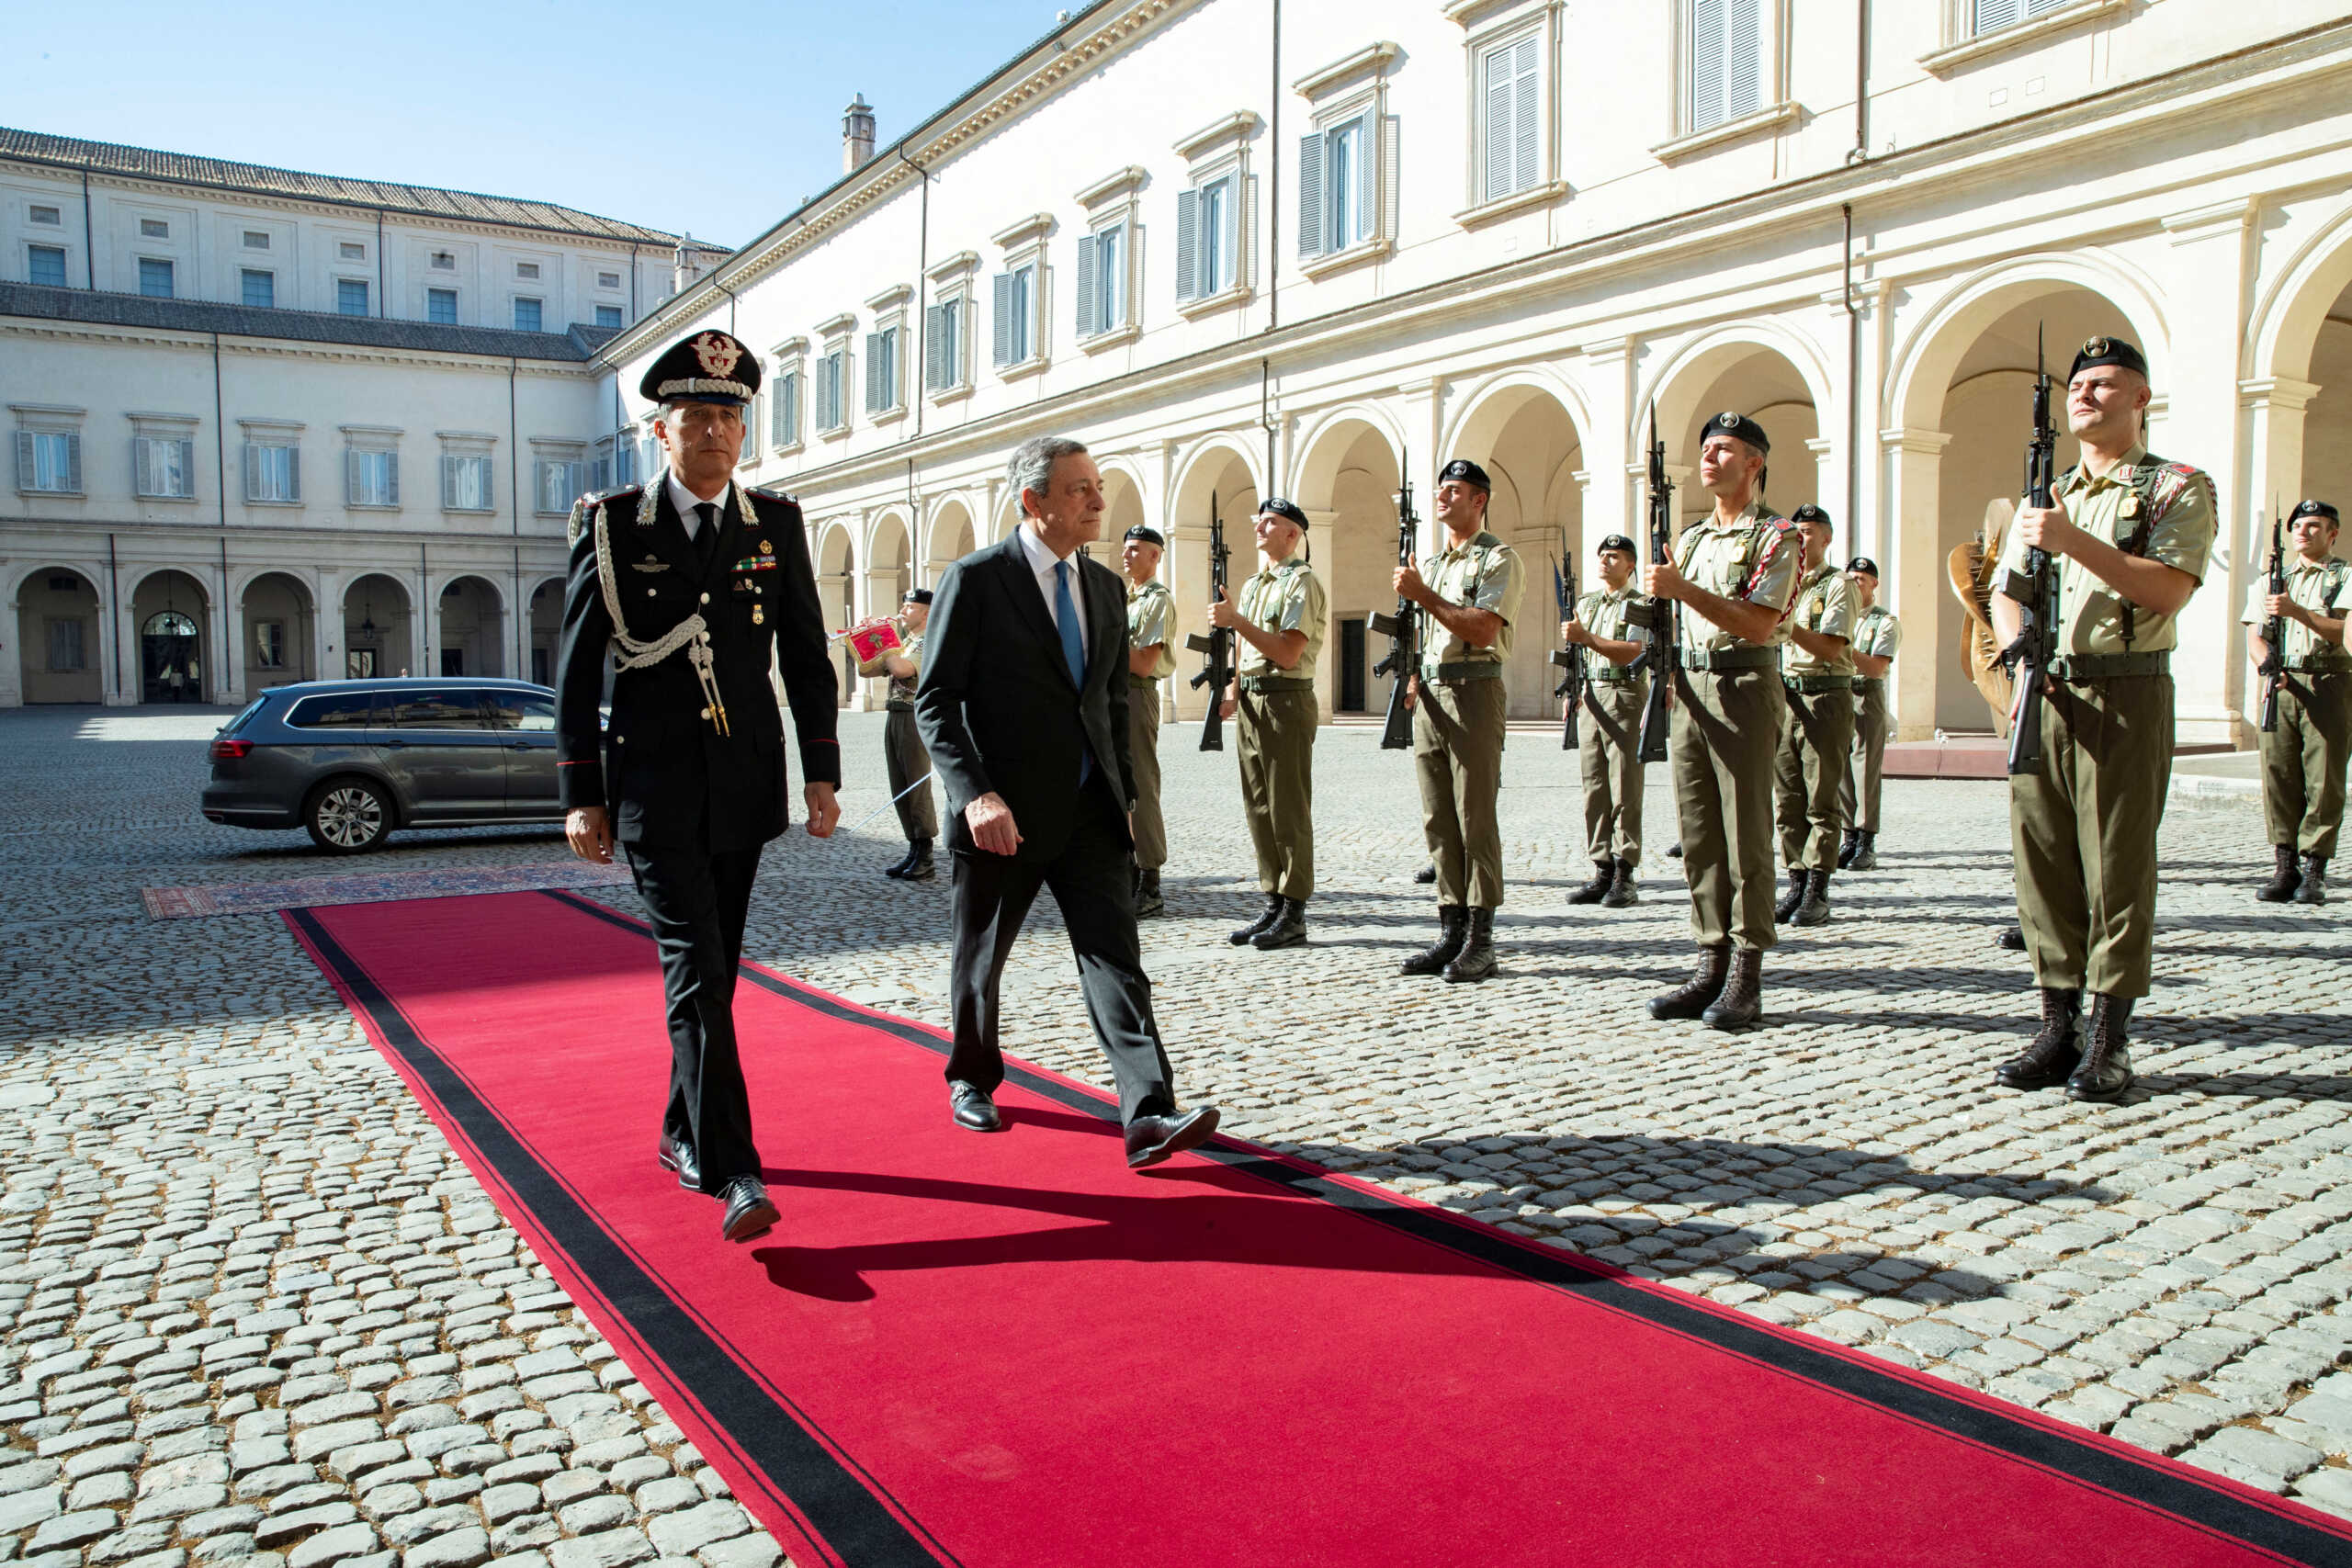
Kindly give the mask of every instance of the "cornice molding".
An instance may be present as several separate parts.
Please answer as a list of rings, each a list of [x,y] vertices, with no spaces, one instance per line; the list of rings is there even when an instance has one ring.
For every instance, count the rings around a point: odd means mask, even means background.
[[[561,379],[594,379],[610,368],[598,362],[510,361],[504,356],[491,358],[314,343],[304,340],[237,338],[223,334],[219,348],[224,355],[307,360],[314,362],[398,366],[417,368],[463,370],[503,378],[511,374]],[[50,341],[166,348],[209,355],[213,346],[210,335],[180,336],[143,328],[109,329],[106,323],[55,322],[38,318],[0,317],[0,337],[21,337]]]
[[[1148,171],[1138,165],[1131,164],[1076,193],[1074,198],[1080,207],[1091,209],[1103,205],[1119,197],[1139,189],[1148,179]]]
[[[1402,51],[1394,41],[1379,40],[1292,83],[1294,92],[1311,100],[1327,95],[1364,76],[1379,77]]]
[[[1051,212],[1040,211],[1023,218],[991,236],[991,243],[1001,249],[1013,249],[1034,240],[1042,240],[1050,234],[1057,226],[1057,220]]]
[[[1251,110],[1244,108],[1234,111],[1179,140],[1171,149],[1188,161],[1194,161],[1231,142],[1239,142],[1252,137],[1264,122]]]

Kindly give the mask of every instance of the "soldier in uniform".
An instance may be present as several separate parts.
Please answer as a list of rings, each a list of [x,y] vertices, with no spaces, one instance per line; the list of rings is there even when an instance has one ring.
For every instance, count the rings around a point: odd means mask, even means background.
[[[884,739],[888,783],[909,848],[905,859],[884,873],[891,878],[929,882],[936,877],[933,848],[938,833],[937,818],[930,782],[930,761],[915,722],[913,701],[918,682],[924,628],[933,595],[929,589],[911,589],[905,594],[899,622],[902,638],[900,650],[886,655],[883,660],[888,677]]]
[[[656,1156],[685,1187],[720,1199],[724,1238],[743,1241],[772,1227],[778,1216],[763,1186],[731,1009],[748,906],[763,843],[787,829],[787,774],[771,664],[780,671],[797,733],[810,835],[830,837],[837,822],[836,684],[798,506],[787,496],[731,482],[744,434],[742,412],[760,384],[759,362],[730,334],[707,330],[662,353],[641,378],[639,394],[661,409],[655,428],[668,464],[650,483],[582,500],[571,513],[571,550],[557,680],[559,787],[571,847],[583,858],[607,863],[618,841],[649,915],[662,971],[673,1064]],[[611,676],[609,724],[599,722],[607,673]]]
[[[1991,609],[1997,637],[2014,648],[2022,624],[2026,547],[2048,551],[2057,587],[2056,655],[2039,694],[2043,729],[2039,766],[2009,781],[2019,919],[2040,988],[2041,1026],[2023,1054],[1998,1069],[1998,1082],[2020,1089],[2064,1085],[2077,1100],[2113,1101],[2133,1082],[2127,1039],[2132,1005],[2149,990],[2156,889],[2156,838],[2169,782],[2175,729],[2170,654],[2177,642],[2177,618],[2200,582],[2217,527],[2213,486],[2204,472],[2150,455],[2143,443],[2143,412],[2152,397],[2143,355],[2121,338],[2092,337],[2073,360],[2065,399],[2068,427],[2081,443],[2081,460],[2052,487],[2051,507],[2021,506],[2005,546]],[[2075,1043],[2086,988],[2092,994],[2088,1050]]]
[[[1777,940],[1773,911],[1772,761],[1788,702],[1779,670],[1789,610],[1797,585],[1802,547],[1792,527],[1761,501],[1770,442],[1759,423],[1729,411],[1709,420],[1702,442],[1698,481],[1715,500],[1711,517],[1684,530],[1673,561],[1650,563],[1643,574],[1647,593],[1681,604],[1679,668],[1675,673],[1670,761],[1699,957],[1691,980],[1647,1004],[1653,1017],[1699,1018],[1716,1029],[1737,1029],[1761,1018],[1761,957]]]
[[[1266,906],[1257,919],[1228,934],[1230,942],[1269,951],[1306,942],[1305,905],[1313,890],[1312,751],[1319,715],[1314,678],[1329,616],[1326,590],[1301,553],[1307,527],[1306,512],[1285,499],[1269,498],[1259,508],[1253,525],[1262,566],[1241,588],[1238,602],[1218,601],[1208,607],[1212,626],[1234,631],[1244,648],[1238,651],[1235,680],[1221,695],[1224,714],[1237,723],[1241,788]]]
[[[2295,555],[2285,566],[2285,592],[2269,594],[2267,577],[2254,588],[2245,614],[2251,652],[2266,671],[2280,660],[2276,728],[2258,735],[2267,821],[2276,859],[2274,878],[2256,894],[2261,900],[2324,904],[2327,863],[2333,858],[2345,802],[2347,752],[2352,752],[2352,653],[2346,649],[2346,616],[2352,615],[2352,565],[2332,555],[2339,526],[2339,513],[2333,503],[2307,499],[2296,505],[2290,521]],[[2283,619],[2283,648],[2271,649],[2260,629],[2274,614]]]
[[[1136,863],[1135,883],[1136,914],[1141,919],[1165,913],[1160,880],[1167,852],[1157,747],[1160,718],[1160,682],[1177,668],[1172,640],[1175,609],[1170,590],[1156,577],[1165,545],[1163,535],[1146,525],[1135,525],[1124,536],[1122,561],[1126,583],[1126,610],[1130,639],[1127,719],[1135,806],[1131,816]]]
[[[1781,653],[1781,677],[1788,705],[1777,751],[1775,785],[1781,854],[1791,885],[1774,910],[1776,920],[1809,927],[1827,922],[1831,915],[1826,892],[1843,825],[1838,796],[1852,747],[1853,727],[1851,639],[1860,614],[1849,580],[1826,558],[1834,525],[1824,508],[1805,502],[1791,515],[1804,549],[1801,574]]]
[[[1840,782],[1840,810],[1848,828],[1838,859],[1838,868],[1866,871],[1877,868],[1874,845],[1879,822],[1884,750],[1890,726],[1886,697],[1886,677],[1901,644],[1902,628],[1896,616],[1875,602],[1880,580],[1874,560],[1857,556],[1846,570],[1860,612],[1850,650],[1855,668],[1854,698],[1855,726],[1851,764]]]
[[[1585,659],[1585,716],[1588,720],[1581,761],[1586,830],[1594,877],[1568,896],[1569,904],[1623,908],[1638,901],[1634,874],[1639,863],[1645,767],[1638,755],[1638,735],[1651,673],[1640,661],[1650,645],[1628,630],[1645,623],[1655,607],[1630,583],[1637,559],[1634,541],[1621,534],[1610,534],[1599,541],[1598,567],[1601,586],[1586,593],[1577,604],[1574,619],[1561,623],[1561,637]]]
[[[1484,526],[1492,483],[1476,462],[1457,458],[1442,468],[1433,498],[1435,515],[1447,533],[1444,547],[1415,565],[1396,567],[1391,582],[1424,616],[1421,665],[1408,691],[1414,713],[1414,755],[1439,905],[1441,933],[1437,943],[1401,964],[1404,975],[1442,974],[1449,982],[1479,982],[1496,972],[1491,923],[1504,894],[1497,807],[1507,710],[1504,673],[1525,573],[1517,552]]]

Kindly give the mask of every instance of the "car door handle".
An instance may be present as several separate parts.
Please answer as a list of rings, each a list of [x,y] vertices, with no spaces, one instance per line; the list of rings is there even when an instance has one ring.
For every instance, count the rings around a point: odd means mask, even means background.
[[[389,749],[404,749],[407,744],[404,740],[397,739],[387,739],[383,744]]]
[[[507,750],[526,750],[535,749],[530,741],[517,741],[506,743]]]

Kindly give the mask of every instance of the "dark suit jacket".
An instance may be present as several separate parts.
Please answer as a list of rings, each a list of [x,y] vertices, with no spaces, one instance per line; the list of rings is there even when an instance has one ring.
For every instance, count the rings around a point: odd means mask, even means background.
[[[924,655],[915,703],[917,721],[948,801],[951,849],[975,848],[963,812],[971,800],[992,791],[1004,798],[1023,838],[1021,854],[1052,856],[1066,843],[1077,814],[1081,758],[1091,752],[1101,778],[1087,787],[1107,787],[1125,812],[1135,805],[1128,748],[1129,645],[1122,580],[1104,566],[1074,554],[1088,628],[1086,680],[1073,685],[1058,634],[1017,536],[1012,535],[950,565],[939,582],[926,629]]]
[[[764,491],[746,491],[752,516],[741,516],[729,493],[712,564],[704,570],[658,476],[655,517],[639,525],[639,486],[582,502],[570,567],[557,680],[560,797],[563,807],[607,807],[617,840],[652,845],[687,845],[707,841],[711,849],[746,849],[782,834],[789,816],[780,714],[770,675],[772,653],[789,698],[805,778],[839,784],[838,694],[799,509],[788,496]],[[652,641],[698,610],[705,615],[729,732],[724,737],[702,716],[706,700],[685,648],[650,666],[613,676],[609,735],[600,736],[599,704],[604,693],[612,626],[599,583],[592,518],[596,504],[605,506],[620,604],[633,637]],[[766,569],[739,569],[755,559],[774,562]]]

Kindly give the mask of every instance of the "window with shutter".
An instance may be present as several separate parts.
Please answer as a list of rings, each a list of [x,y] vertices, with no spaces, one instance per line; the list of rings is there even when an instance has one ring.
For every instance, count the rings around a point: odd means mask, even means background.
[[[798,441],[798,401],[800,376],[797,367],[783,371],[777,378],[771,405],[771,444],[779,448],[797,445]]]
[[[15,438],[17,489],[21,491],[35,491],[41,488],[37,481],[37,457],[33,432],[17,431]]]
[[[1095,259],[1097,267],[1096,301],[1100,330],[1107,333],[1126,325],[1130,318],[1127,296],[1127,226],[1123,223],[1101,231],[1096,236]]]
[[[1178,297],[1180,302],[1200,298],[1204,291],[1200,286],[1199,261],[1200,194],[1196,189],[1178,192],[1176,264]]]
[[[300,453],[297,447],[250,442],[243,447],[247,501],[258,502],[294,503],[300,501]]]
[[[158,482],[153,460],[153,448],[156,444],[150,440],[135,438],[133,442],[134,468],[134,482],[136,493],[141,496],[151,496],[158,493]]]
[[[1689,0],[1688,32],[1690,53],[1687,74],[1690,131],[1696,132],[1753,114],[1761,107],[1763,97],[1761,0]]]
[[[966,385],[970,379],[967,367],[967,325],[971,297],[967,294],[942,302],[944,328],[941,336],[943,362],[943,389]]]
[[[1327,132],[1318,130],[1302,137],[1299,151],[1299,254],[1302,259],[1312,259],[1327,250],[1325,216],[1327,195],[1326,152]]]
[[[1097,258],[1102,242],[1106,236],[1089,234],[1079,237],[1076,281],[1076,316],[1078,335],[1082,338],[1097,335],[1105,330],[1100,300],[1100,282]]]
[[[991,278],[992,310],[992,365],[1000,368],[1015,363],[1018,356],[1014,333],[1015,298],[1017,280],[1012,273],[1000,273]]]
[[[926,307],[923,317],[924,357],[923,384],[925,391],[937,391],[950,385],[944,374],[947,309],[944,304]]]
[[[1488,50],[1483,59],[1484,197],[1493,202],[1533,187],[1540,181],[1540,34],[1531,34]]]

